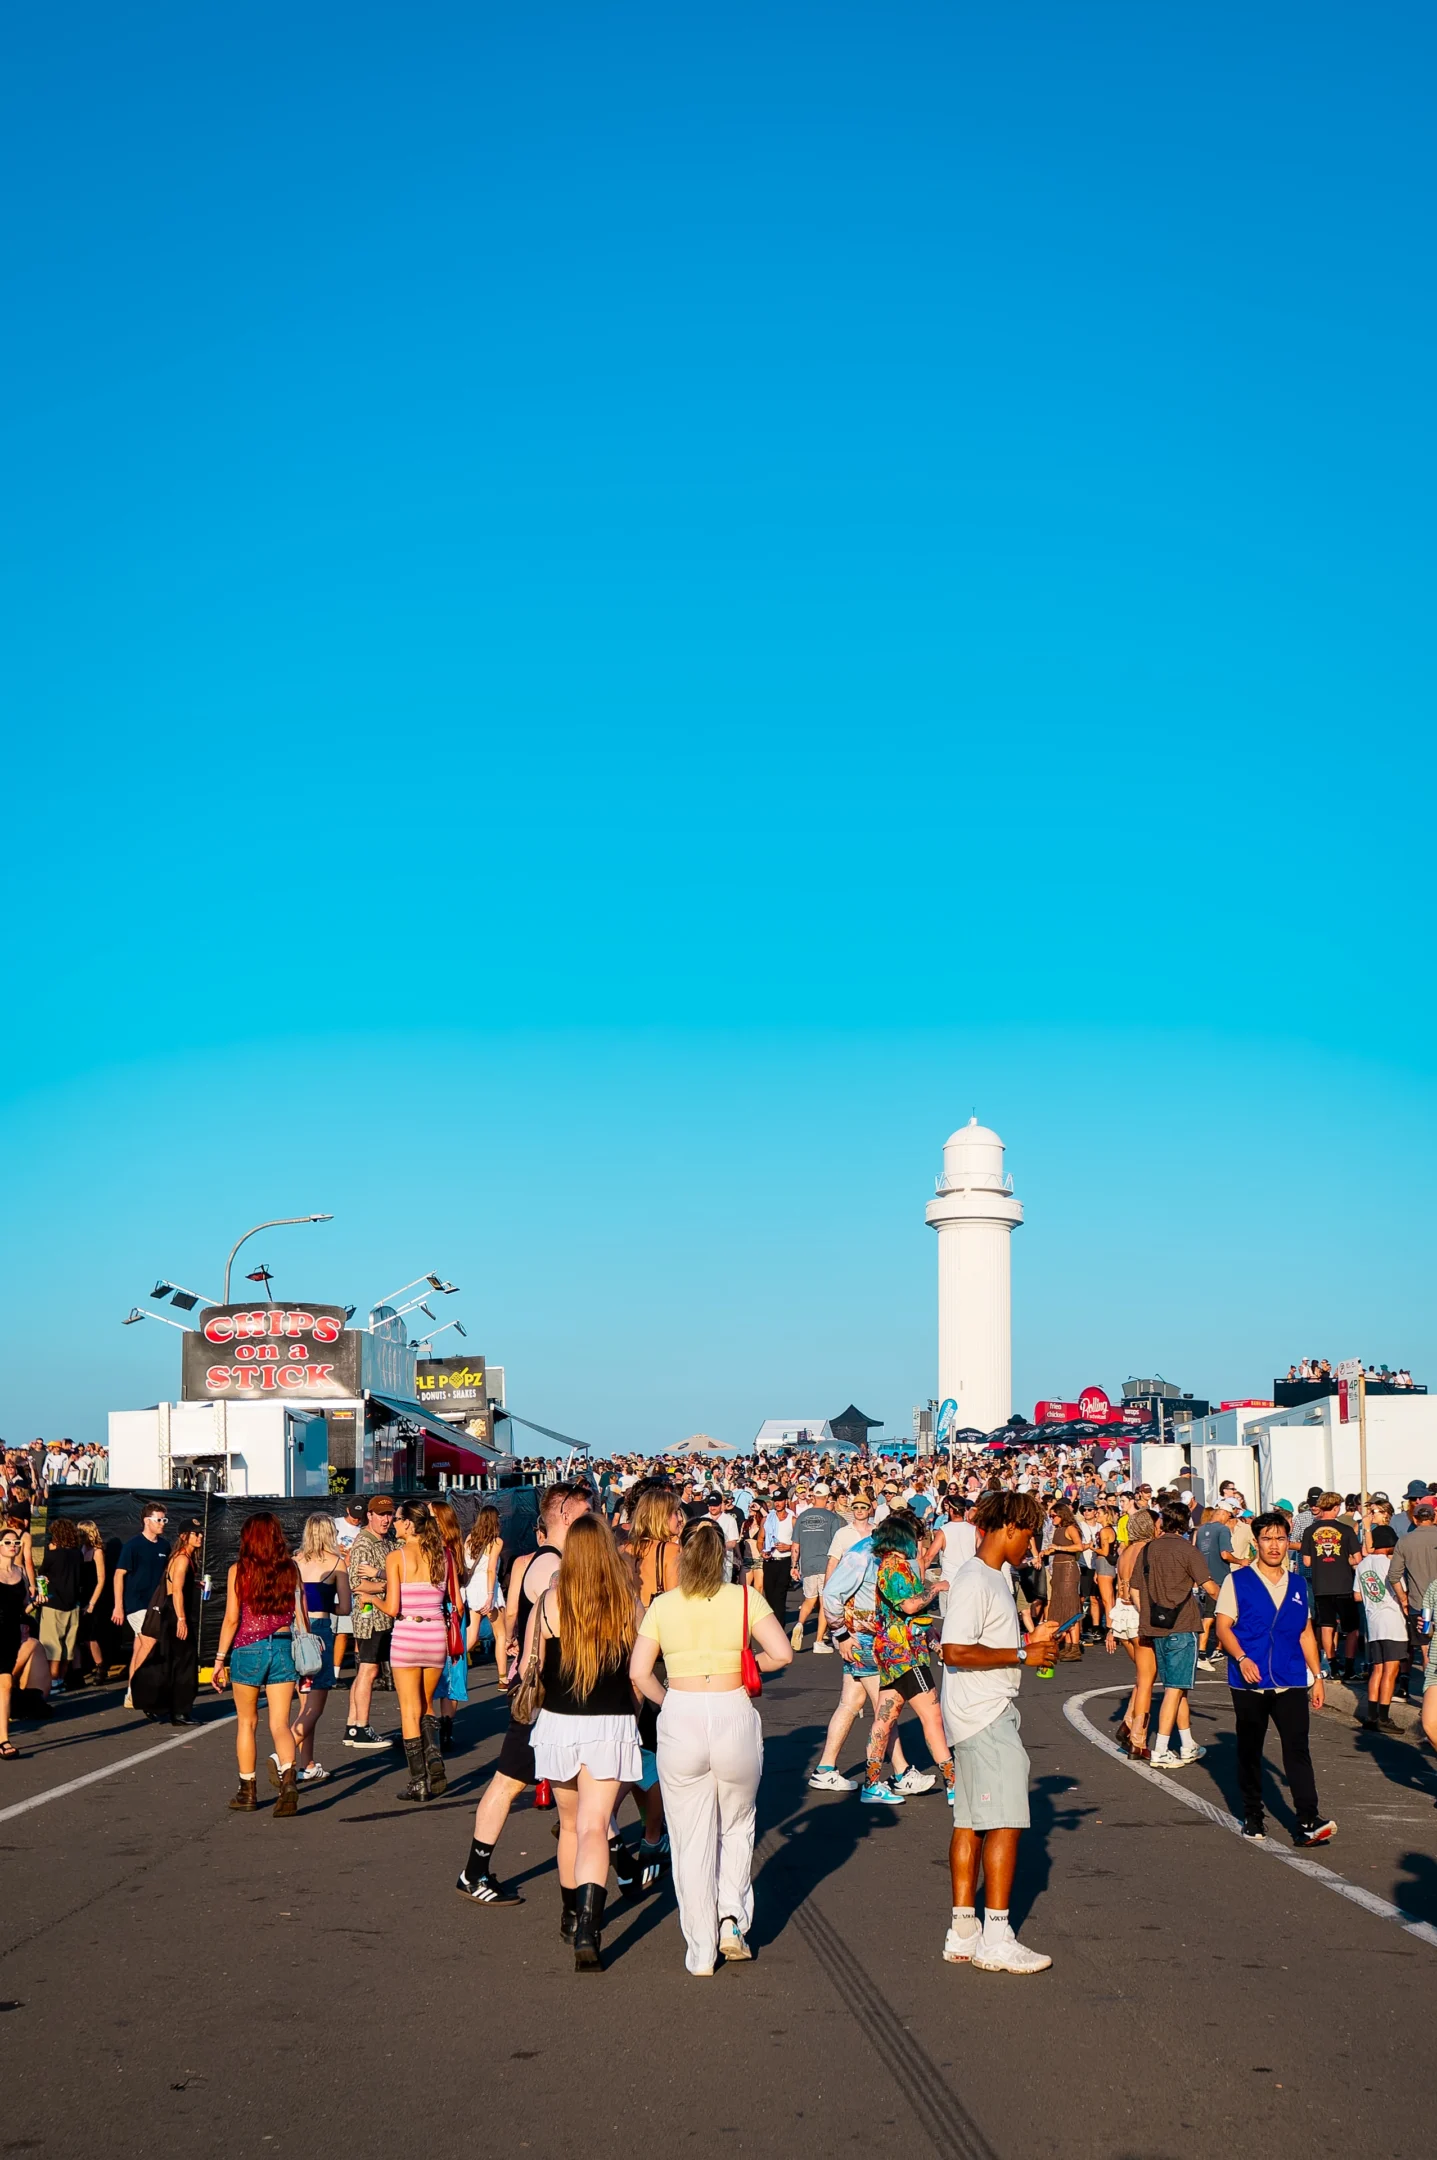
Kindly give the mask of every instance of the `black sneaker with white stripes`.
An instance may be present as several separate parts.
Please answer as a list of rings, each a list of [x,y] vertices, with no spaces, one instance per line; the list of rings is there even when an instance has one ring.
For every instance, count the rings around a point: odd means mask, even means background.
[[[524,1902],[520,1893],[503,1882],[488,1870],[471,1875],[467,1868],[457,1880],[456,1887],[458,1892],[474,1902],[502,1905],[516,1905]]]
[[[506,1885],[492,1873],[492,1845],[475,1839],[471,1843],[470,1854],[456,1885],[457,1892],[474,1902],[502,1905],[516,1905],[525,1902],[518,1891]]]

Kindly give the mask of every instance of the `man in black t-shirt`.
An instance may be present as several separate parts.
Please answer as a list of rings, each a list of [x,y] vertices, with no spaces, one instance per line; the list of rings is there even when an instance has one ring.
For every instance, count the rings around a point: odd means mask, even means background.
[[[113,1622],[118,1628],[128,1624],[134,1637],[130,1663],[130,1681],[152,1646],[152,1641],[141,1634],[143,1623],[150,1601],[163,1580],[171,1544],[163,1535],[167,1520],[167,1509],[159,1501],[148,1504],[143,1514],[140,1534],[128,1540],[120,1550],[115,1576]],[[133,1707],[128,1689],[124,1706]]]
[[[1360,1605],[1354,1590],[1354,1569],[1361,1556],[1361,1538],[1352,1525],[1340,1519],[1343,1503],[1341,1494],[1325,1490],[1313,1502],[1313,1520],[1302,1534],[1299,1551],[1319,1630],[1324,1674],[1332,1670],[1338,1636],[1343,1637],[1343,1657],[1348,1670],[1355,1663],[1361,1634]]]

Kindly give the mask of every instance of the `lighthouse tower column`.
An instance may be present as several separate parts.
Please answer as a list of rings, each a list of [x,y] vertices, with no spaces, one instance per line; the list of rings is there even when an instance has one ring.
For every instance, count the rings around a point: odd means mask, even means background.
[[[1004,1142],[973,1119],[945,1142],[943,1174],[925,1217],[938,1234],[939,1321],[938,1380],[940,1397],[957,1401],[957,1424],[990,1432],[1003,1424],[1012,1412],[1011,1343],[1011,1232],[1023,1221],[1023,1205],[1014,1197],[1004,1173]]]

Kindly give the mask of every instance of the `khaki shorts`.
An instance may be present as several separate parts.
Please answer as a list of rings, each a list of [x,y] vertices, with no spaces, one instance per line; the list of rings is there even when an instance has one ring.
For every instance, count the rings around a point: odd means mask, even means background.
[[[1029,1758],[1021,1742],[1019,1712],[1011,1705],[977,1735],[953,1744],[954,1782],[952,1800],[954,1827],[984,1833],[991,1830],[1029,1827]]]
[[[78,1645],[79,1623],[79,1609],[57,1609],[47,1605],[40,1611],[39,1638],[42,1649],[52,1664],[69,1662],[75,1654]]]

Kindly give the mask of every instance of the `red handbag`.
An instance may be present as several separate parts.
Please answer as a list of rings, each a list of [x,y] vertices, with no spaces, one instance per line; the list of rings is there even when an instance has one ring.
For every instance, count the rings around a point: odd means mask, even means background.
[[[458,1575],[452,1554],[446,1550],[446,1595],[445,1602],[446,1652],[448,1661],[456,1661],[465,1655],[465,1610],[458,1580]]]
[[[745,1575],[743,1590],[743,1640],[741,1652],[740,1674],[743,1687],[750,1698],[757,1698],[762,1694],[763,1678],[756,1657],[751,1648],[749,1637],[749,1586]]]

